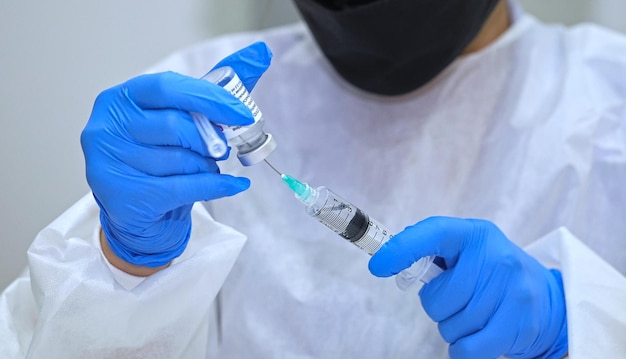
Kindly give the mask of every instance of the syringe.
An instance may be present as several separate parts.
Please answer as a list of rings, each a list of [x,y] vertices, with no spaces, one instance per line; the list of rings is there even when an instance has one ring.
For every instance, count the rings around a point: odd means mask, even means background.
[[[370,217],[364,212],[331,190],[324,186],[313,188],[307,184],[300,181],[295,178],[277,171],[272,167],[277,172],[281,175],[282,180],[295,193],[295,197],[305,205],[307,213],[348,241],[372,255],[387,241],[394,235],[386,229],[377,221]],[[416,262],[412,266],[401,272],[395,277],[397,286],[405,291],[419,280],[426,283],[446,269],[445,263],[442,258],[434,255],[422,258]]]

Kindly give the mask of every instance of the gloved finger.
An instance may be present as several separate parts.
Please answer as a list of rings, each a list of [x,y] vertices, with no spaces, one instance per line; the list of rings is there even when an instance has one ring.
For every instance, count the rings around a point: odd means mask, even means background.
[[[419,293],[423,308],[433,321],[439,322],[445,320],[459,312],[468,306],[475,296],[486,289],[478,286],[480,278],[485,275],[483,268],[486,259],[486,255],[481,246],[473,246],[468,248],[464,248],[463,256],[459,256],[457,262],[453,268],[444,272],[440,275],[434,278],[422,287]],[[491,277],[489,283],[496,280]],[[499,276],[497,272],[491,276]]]
[[[516,339],[515,332],[518,326],[511,322],[509,313],[513,310],[519,310],[519,308],[513,308],[505,303],[504,308],[500,308],[491,318],[484,328],[469,336],[459,339],[455,343],[450,345],[449,350],[450,357],[453,359],[488,358],[498,358],[505,353],[513,344],[511,341]]]
[[[407,228],[390,239],[372,256],[369,262],[369,269],[374,276],[385,277],[394,275],[407,268],[424,256],[435,255],[444,258],[448,268],[453,267],[463,247],[465,240],[473,235],[474,226],[471,221],[452,217],[430,217]]]
[[[252,90],[264,72],[266,71],[270,64],[272,56],[271,50],[269,48],[264,42],[256,42],[232,54],[220,61],[214,68],[214,69],[225,66],[230,66],[238,75],[238,76],[248,91]]]
[[[186,205],[192,204],[198,201],[206,201],[234,195],[249,188],[250,184],[250,179],[243,177],[235,177],[230,175],[213,173],[200,173],[190,175],[163,177],[154,177],[151,181],[156,182],[155,187],[160,189],[158,198],[154,198],[153,206],[156,212],[165,213],[175,208]]]
[[[143,75],[133,78],[122,85],[122,90],[131,102],[143,110],[156,109],[176,109],[188,112],[198,112],[203,114],[213,122],[229,125],[248,125],[254,122],[253,115],[243,103],[222,87],[201,79],[197,79],[172,72]]]
[[[460,339],[471,335],[479,331],[486,325],[499,302],[500,298],[497,296],[486,294],[489,292],[480,290],[475,292],[473,296],[464,308],[452,315],[448,316],[444,319],[438,321],[438,329],[443,339],[448,343],[454,343]],[[450,297],[445,297],[446,299],[453,299]]]
[[[192,150],[204,156],[210,157],[206,145],[200,135],[189,113],[182,111],[170,109],[164,109],[162,110],[144,110],[142,116],[126,124],[126,129],[135,141],[142,144],[161,146],[175,146]],[[217,132],[222,135],[221,131]]]
[[[185,175],[201,173],[219,173],[219,169],[214,159],[201,156],[197,152],[179,147],[151,146],[138,145],[133,147],[132,153],[125,151],[119,151],[117,155],[120,160],[130,167],[147,175],[160,177],[178,175]]]

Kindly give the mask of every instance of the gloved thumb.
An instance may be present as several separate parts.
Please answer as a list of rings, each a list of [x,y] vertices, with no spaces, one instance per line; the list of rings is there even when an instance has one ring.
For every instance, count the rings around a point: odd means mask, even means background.
[[[268,46],[263,42],[256,42],[232,54],[220,61],[213,69],[226,66],[230,66],[237,74],[248,91],[252,90],[260,78],[270,65],[272,53]]]
[[[152,205],[154,209],[157,213],[165,213],[173,209],[186,205],[190,205],[198,201],[207,201],[229,196],[232,196],[249,188],[250,184],[250,179],[243,177],[236,177],[224,174],[207,173],[194,174],[164,177],[160,177],[161,185],[155,187],[155,189],[167,188],[169,190],[153,194],[154,201]]]
[[[436,255],[444,259],[448,268],[453,267],[457,260],[459,255],[463,248],[466,240],[473,237],[476,223],[472,220],[448,217],[430,217],[412,226],[406,228],[388,241],[373,255],[369,262],[369,269],[372,274],[379,277],[386,277],[394,275],[409,267],[421,258],[432,255]]]

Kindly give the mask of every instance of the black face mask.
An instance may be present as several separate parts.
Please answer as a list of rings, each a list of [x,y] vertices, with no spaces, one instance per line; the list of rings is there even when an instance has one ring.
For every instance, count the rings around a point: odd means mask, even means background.
[[[432,79],[460,55],[478,33],[499,0],[294,0],[303,18],[307,23],[322,51],[339,74],[350,83],[363,90],[382,95],[401,95],[417,89]]]

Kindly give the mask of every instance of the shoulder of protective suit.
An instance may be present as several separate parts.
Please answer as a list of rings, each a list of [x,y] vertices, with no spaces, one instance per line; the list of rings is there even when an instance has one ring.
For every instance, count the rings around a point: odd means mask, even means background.
[[[218,36],[182,49],[172,54],[148,69],[145,73],[152,73],[166,71],[173,71],[193,77],[201,77],[219,61],[234,52],[255,42],[260,41],[266,42],[274,54],[283,52],[305,37],[306,29],[301,22],[292,24],[258,31],[240,32]]]
[[[580,76],[584,76],[584,82],[590,91],[596,92],[598,96],[605,96],[611,94],[622,99],[626,98],[626,63],[626,34],[611,30],[595,24],[582,24],[573,27],[568,31],[566,37],[568,46],[574,55],[573,59],[576,71],[580,71]]]

